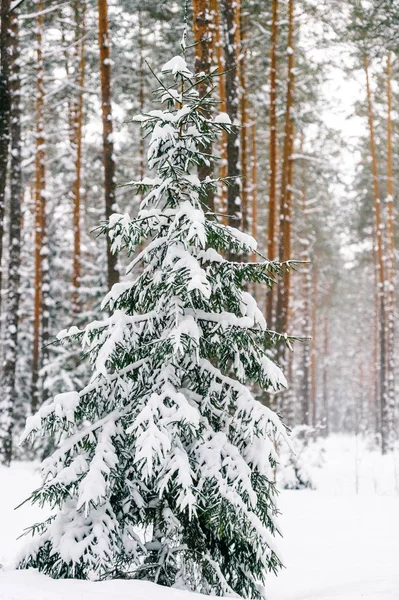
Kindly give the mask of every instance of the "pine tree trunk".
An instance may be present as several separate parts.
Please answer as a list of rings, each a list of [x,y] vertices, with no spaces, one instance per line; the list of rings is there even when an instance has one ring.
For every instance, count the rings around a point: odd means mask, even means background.
[[[112,213],[116,211],[115,200],[116,181],[115,174],[112,110],[111,99],[111,75],[110,44],[108,26],[108,11],[107,0],[98,0],[99,34],[100,65],[101,85],[102,118],[103,126],[103,156],[104,178],[105,208],[105,214],[107,221]],[[111,244],[107,237],[107,261],[108,287],[110,288],[119,281],[119,272],[117,266],[117,258],[111,251]]]
[[[311,340],[307,339],[303,342],[302,349],[302,369],[303,373],[301,385],[301,423],[304,424],[310,425],[310,421],[311,373]],[[312,289],[311,272],[308,264],[303,271],[303,290],[304,304],[303,309],[304,313],[303,322],[303,333],[307,338],[311,338],[311,305],[310,307]]]
[[[374,289],[373,300],[373,339],[372,372],[372,394],[370,394],[370,403],[369,410],[373,425],[373,430],[377,436],[381,436],[381,419],[380,396],[380,381],[379,348],[379,296],[377,257],[376,249],[374,246],[373,251],[373,265],[374,269],[373,278]],[[375,237],[374,228],[373,226],[373,237]]]
[[[37,6],[38,13],[36,27],[37,66],[36,95],[36,144],[35,167],[35,198],[34,243],[34,291],[33,350],[31,396],[31,407],[32,413],[36,412],[39,402],[39,373],[41,364],[40,357],[40,348],[42,340],[41,333],[43,305],[43,279],[43,258],[45,247],[45,147],[44,120],[44,77],[42,47],[43,17],[43,1],[41,0]],[[49,260],[46,255],[45,261]]]
[[[316,265],[313,265],[313,282],[312,305],[312,329],[311,352],[311,424],[313,428],[316,428],[317,422],[317,369],[316,371],[317,363],[317,341],[316,337],[317,333],[317,307],[318,285],[318,273]]]
[[[10,72],[12,76],[10,87],[11,99],[10,126],[11,148],[10,181],[10,203],[9,244],[7,307],[4,348],[3,381],[3,393],[0,403],[0,462],[9,466],[12,458],[12,435],[14,423],[14,410],[16,398],[15,383],[16,364],[18,355],[18,342],[20,286],[21,217],[21,206],[23,192],[21,162],[21,122],[20,99],[20,77],[19,54],[18,23],[15,13],[11,16],[10,29]]]
[[[387,282],[387,302],[388,306],[387,331],[387,400],[390,416],[393,422],[395,410],[395,249],[394,226],[393,195],[394,197],[393,182],[393,163],[392,140],[392,96],[391,81],[392,73],[390,52],[388,52],[387,63],[387,243],[388,247]]]
[[[326,438],[329,434],[329,401],[328,378],[329,350],[329,324],[328,311],[326,311],[324,317],[324,345],[323,368],[323,395],[324,417],[324,427],[323,431]]]
[[[251,126],[251,152],[252,156],[251,165],[251,203],[252,207],[251,224],[251,233],[253,238],[257,240],[258,234],[258,209],[257,186],[258,186],[257,179],[257,164],[258,166],[257,153],[256,128],[255,118],[253,116],[253,122]],[[252,259],[254,261],[256,260],[256,256],[257,255],[253,254]]]
[[[301,270],[302,274],[303,316],[303,335],[307,338],[302,345],[302,380],[300,386],[301,391],[300,395],[301,399],[301,423],[310,425],[310,421],[311,361],[311,336],[312,332],[311,321],[312,276],[310,261],[310,242],[308,238],[307,197],[306,165],[302,165],[302,179],[301,202],[302,216],[305,227],[305,231],[302,237],[302,243],[303,247],[301,257],[304,264]],[[301,155],[303,152],[304,136],[302,134],[301,141]]]
[[[295,58],[293,46],[294,44],[294,0],[289,0],[288,48],[287,46],[288,60],[287,89],[286,96],[285,125],[282,171],[281,182],[280,209],[279,261],[288,261],[291,257],[292,202],[293,161],[291,157],[293,152],[294,136],[294,126],[292,116],[292,112],[294,101],[294,74]],[[277,329],[281,332],[286,332],[288,328],[288,319],[290,295],[290,272],[286,272],[283,277],[281,283],[278,287],[277,311]]]
[[[215,32],[215,41],[214,46],[216,57],[217,69],[220,74],[218,78],[220,109],[221,112],[227,112],[226,99],[226,87],[224,70],[225,66],[224,62],[222,41],[221,37],[220,26],[219,7],[218,0],[210,0],[213,19],[213,25]],[[221,135],[220,168],[220,177],[223,179],[227,177],[227,134],[224,130]],[[222,185],[220,191],[220,207],[217,207],[224,216],[224,224],[227,224],[227,217],[228,213],[227,204],[227,189],[225,185]]]
[[[258,216],[257,177],[257,170],[258,162],[257,151],[256,128],[255,116],[253,113],[252,118],[252,124],[250,128],[251,136],[250,145],[251,143],[251,165],[250,163],[251,178],[250,195],[249,199],[251,206],[251,234],[253,238],[257,240],[258,234]],[[253,295],[255,299],[257,299],[258,293],[258,287],[256,283],[253,283]],[[256,254],[254,252],[251,256],[251,261],[256,262],[257,258]]]
[[[73,132],[73,147],[75,151],[75,179],[72,192],[73,214],[73,229],[74,241],[73,264],[72,285],[73,289],[72,306],[72,310],[74,314],[79,313],[80,309],[79,291],[81,278],[81,181],[82,159],[82,140],[83,118],[83,104],[85,73],[85,7],[84,2],[81,9],[80,2],[75,2],[74,8],[76,28],[76,42],[79,42],[79,60],[77,81],[78,95],[74,113]]]
[[[379,185],[377,159],[375,143],[374,124],[374,120],[368,64],[368,59],[364,55],[364,67],[366,78],[369,129],[374,201],[375,232],[376,240],[375,240],[377,259],[376,263],[377,271],[377,280],[379,300],[379,311],[380,315],[379,324],[379,330],[380,350],[379,359],[381,426],[381,448],[383,455],[391,448],[393,436],[393,416],[390,409],[387,391],[386,363],[387,357],[387,311],[385,294],[386,288],[384,262],[383,235],[383,227],[381,215],[381,204],[379,190]]]
[[[278,30],[278,0],[272,0],[272,19],[271,40],[270,63],[270,93],[269,116],[269,160],[270,164],[269,171],[269,195],[268,218],[267,245],[267,255],[270,260],[276,259],[276,229],[277,207],[277,184],[278,162],[278,135],[277,112],[277,71],[278,67],[277,60]],[[267,320],[269,327],[273,329],[273,298],[274,290],[270,289],[267,294],[266,311]]]
[[[139,10],[138,18],[139,26],[139,38],[140,60],[140,86],[139,91],[140,113],[143,114],[144,110],[144,101],[145,97],[144,88],[145,63],[144,56],[144,48],[142,15],[142,11]],[[145,141],[143,136],[140,136],[140,180],[144,179],[145,171]],[[141,193],[141,201],[143,198],[143,193]]]
[[[241,191],[242,213],[242,229],[247,232],[249,228],[248,218],[249,208],[249,177],[248,154],[248,139],[249,135],[247,85],[246,72],[245,47],[244,48],[245,38],[245,32],[242,13],[241,12],[240,25],[240,40],[242,51],[242,57],[240,63],[240,89],[241,93],[240,102],[240,110],[241,124],[240,134],[241,156]]]
[[[195,44],[195,73],[201,73],[210,74],[212,65],[212,34],[210,26],[211,22],[210,8],[210,4],[209,0],[193,0],[193,28]],[[205,180],[207,177],[212,178],[213,172],[213,165],[210,157],[207,164],[201,165],[198,169],[198,176],[201,181]],[[211,212],[215,212],[214,196],[213,191],[209,189],[206,200],[207,209]],[[209,82],[203,81],[197,88],[201,98],[205,96],[209,91]],[[200,150],[206,155],[212,155],[212,145],[210,144]]]
[[[9,75],[10,69],[9,41],[10,19],[10,0],[1,0],[0,49],[0,66],[1,70],[0,75],[0,313],[1,311],[2,269],[4,222],[5,200],[9,151],[10,103]]]
[[[224,20],[224,43],[226,94],[226,112],[228,113],[233,124],[238,125],[239,90],[238,61],[237,62],[238,52],[236,47],[237,39],[237,26],[239,6],[237,0],[222,0],[222,5]],[[227,174],[230,184],[227,190],[227,204],[228,222],[230,226],[240,229],[242,225],[242,211],[240,193],[240,163],[239,132],[238,127],[234,127],[231,132],[227,134]]]

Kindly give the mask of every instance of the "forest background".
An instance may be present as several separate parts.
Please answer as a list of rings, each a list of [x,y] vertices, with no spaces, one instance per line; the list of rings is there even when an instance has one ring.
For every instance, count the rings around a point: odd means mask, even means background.
[[[278,356],[290,383],[288,392],[259,399],[276,407],[290,427],[306,424],[322,437],[332,432],[360,432],[385,454],[393,448],[397,427],[395,387],[395,326],[396,322],[395,257],[397,241],[395,195],[398,182],[397,71],[399,8],[393,1],[327,0],[194,0],[188,3],[188,58],[198,71],[219,71],[212,94],[239,128],[211,151],[221,157],[198,175],[230,176],[232,185],[208,201],[224,221],[253,235],[267,258],[298,259],[297,272],[285,275],[277,293],[251,290],[266,312],[269,328],[306,338]],[[88,373],[77,348],[52,343],[59,331],[100,317],[100,302],[109,287],[123,277],[124,265],[117,263],[103,237],[96,236],[95,228],[114,211],[136,215],[140,200],[123,184],[145,177],[146,145],[138,128],[127,122],[153,104],[151,67],[156,73],[167,57],[179,54],[184,25],[182,2],[153,0],[37,1],[1,0],[0,234],[2,395],[0,401],[0,457],[5,465],[15,458],[42,456],[49,448],[17,446],[25,418],[56,393],[80,387]]]

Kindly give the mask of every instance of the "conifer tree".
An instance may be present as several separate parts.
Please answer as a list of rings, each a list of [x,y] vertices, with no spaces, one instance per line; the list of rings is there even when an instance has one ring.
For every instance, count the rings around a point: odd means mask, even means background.
[[[283,373],[268,357],[268,349],[284,337],[268,330],[263,315],[245,288],[250,282],[274,284],[274,276],[288,266],[266,261],[230,262],[223,256],[256,253],[256,241],[250,236],[218,222],[216,216],[203,212],[209,188],[215,191],[217,180],[200,180],[195,173],[206,158],[201,149],[216,141],[221,131],[230,131],[232,126],[226,113],[213,116],[215,103],[209,95],[201,97],[196,89],[205,76],[210,87],[214,76],[191,74],[183,57],[177,56],[163,66],[156,95],[165,107],[136,116],[149,140],[148,166],[155,176],[128,185],[144,195],[137,218],[115,213],[102,229],[108,233],[114,252],[136,253],[127,270],[126,279],[114,285],[102,303],[107,316],[79,330],[74,327],[58,335],[60,340],[78,337],[94,368],[89,384],[81,390],[58,395],[27,420],[24,440],[39,432],[57,435],[61,440],[56,452],[42,463],[42,486],[31,494],[31,502],[49,503],[56,511],[43,523],[32,526],[33,537],[20,566],[36,568],[55,577],[92,578],[122,576],[146,579],[168,586],[177,585],[205,593],[223,595],[232,593],[253,598],[263,597],[262,585],[269,570],[276,572],[282,564],[275,546],[276,508],[273,469],[276,463],[275,436],[286,438],[285,429],[276,414],[255,399],[247,386],[251,383],[271,391],[287,386]]]

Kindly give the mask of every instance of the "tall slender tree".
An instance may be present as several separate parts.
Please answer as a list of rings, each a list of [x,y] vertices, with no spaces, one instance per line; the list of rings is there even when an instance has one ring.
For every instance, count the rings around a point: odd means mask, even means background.
[[[313,264],[312,275],[313,280],[312,301],[312,328],[311,351],[311,392],[310,396],[311,404],[311,424],[315,429],[317,425],[317,348],[317,319],[318,297],[318,269],[316,264]]]
[[[226,111],[234,125],[239,125],[239,88],[238,65],[237,33],[237,23],[239,23],[239,5],[237,0],[221,0],[222,9],[224,21],[224,43],[226,99]],[[242,224],[242,209],[240,191],[240,154],[239,131],[236,127],[229,130],[227,137],[227,175],[229,179],[229,186],[227,192],[227,205],[228,223],[234,227],[241,228]]]
[[[267,256],[271,261],[277,256],[276,241],[277,198],[278,158],[278,132],[277,109],[277,78],[278,62],[277,58],[278,38],[278,0],[272,0],[271,50],[270,51],[270,89],[269,112],[269,190],[268,213],[267,250]],[[270,327],[273,327],[273,289],[269,289],[267,297],[267,319]]]
[[[381,208],[380,192],[376,146],[375,141],[374,114],[370,82],[369,65],[368,57],[364,53],[363,62],[366,80],[366,86],[371,160],[374,204],[376,263],[376,277],[379,307],[379,360],[380,390],[381,430],[381,449],[384,454],[391,448],[392,443],[393,417],[387,393],[387,371],[386,367],[387,355],[387,309],[385,269],[384,260],[383,227]]]
[[[39,0],[36,27],[36,142],[35,165],[35,208],[34,231],[34,293],[33,346],[31,397],[31,412],[36,412],[40,400],[39,375],[42,362],[40,349],[43,342],[43,296],[43,265],[46,269],[48,262],[46,240],[46,157],[45,146],[46,142],[44,124],[44,106],[45,98],[43,52],[43,24],[44,20],[43,9],[43,0]]]
[[[16,395],[15,380],[18,351],[19,309],[20,297],[21,209],[23,190],[22,180],[21,131],[21,118],[20,97],[21,93],[18,19],[15,10],[11,16],[9,36],[10,84],[11,101],[10,118],[11,154],[10,173],[9,240],[8,278],[7,301],[7,313],[5,330],[2,397],[0,401],[0,462],[6,465],[10,465],[12,456],[12,438],[14,422],[14,410],[16,402]]]
[[[82,161],[82,145],[84,88],[85,78],[85,37],[86,33],[85,20],[85,3],[75,2],[74,7],[76,35],[75,36],[75,42],[78,46],[78,65],[76,81],[77,93],[77,98],[74,103],[72,123],[73,131],[73,146],[75,153],[75,180],[73,186],[72,196],[73,210],[73,230],[74,240],[72,284],[73,288],[72,309],[75,314],[79,313],[80,305],[79,292],[82,266],[81,261],[81,183]]]
[[[284,133],[284,143],[281,174],[280,207],[279,257],[280,261],[286,260],[291,254],[292,216],[292,193],[293,171],[293,162],[292,157],[294,145],[294,124],[293,120],[294,88],[295,77],[294,70],[295,64],[294,41],[294,0],[289,0],[288,5],[288,36],[287,45],[288,65]],[[290,297],[290,274],[288,271],[283,279],[283,282],[278,291],[277,307],[278,319],[278,328],[283,327],[285,331],[288,326],[289,307]]]
[[[257,145],[257,141],[256,137],[257,133],[255,115],[253,115],[253,121],[250,129],[251,133],[251,205],[252,209],[251,214],[251,231],[253,239],[258,239],[258,177],[257,172],[258,166]],[[256,260],[255,254],[252,259]]]
[[[387,267],[386,284],[387,306],[388,311],[387,322],[387,401],[391,415],[390,419],[394,422],[395,404],[395,293],[395,249],[394,226],[394,218],[393,157],[392,129],[392,88],[391,81],[392,77],[391,52],[389,51],[387,57]]]
[[[108,0],[98,0],[98,33],[100,57],[101,93],[102,118],[103,130],[103,157],[104,179],[105,209],[105,216],[108,220],[110,216],[116,209],[115,200],[116,185],[113,130],[111,80],[110,35],[109,37],[108,14]],[[108,287],[110,287],[119,281],[119,273],[117,265],[117,259],[111,250],[110,242],[107,240],[107,261]]]
[[[238,51],[241,49],[241,56],[239,60],[240,67],[239,71],[240,81],[240,150],[241,184],[242,223],[243,231],[248,231],[249,227],[249,186],[250,180],[249,173],[250,169],[249,162],[249,127],[247,77],[246,71],[247,67],[246,60],[245,33],[245,14],[240,10],[239,33],[240,31],[240,44]]]
[[[213,20],[214,38],[214,55],[216,55],[216,61],[217,69],[219,74],[218,81],[220,108],[221,112],[227,112],[225,72],[224,71],[225,65],[221,30],[219,0],[210,0]],[[221,131],[220,154],[220,177],[224,180],[227,176],[227,131]],[[228,213],[227,204],[227,189],[224,185],[219,191],[220,205],[218,208],[224,215],[224,224],[227,224],[227,217]]]
[[[195,69],[196,73],[202,73],[209,76],[212,66],[213,44],[213,39],[211,25],[211,11],[210,0],[193,0],[193,28],[195,44]],[[206,144],[203,149],[206,159],[203,164],[199,166],[198,173],[201,181],[212,177],[213,170],[212,157],[212,145]],[[199,95],[202,98],[210,92],[210,85],[209,80],[204,77],[198,88]],[[208,209],[212,212],[216,211],[212,190],[206,200]]]
[[[0,29],[0,293],[2,288],[2,263],[4,224],[5,201],[8,161],[9,157],[9,137],[10,115],[10,83],[9,79],[10,67],[9,41],[10,39],[10,22],[11,14],[10,10],[11,4],[10,0],[1,0],[0,13],[1,18]],[[0,309],[1,307],[1,292],[0,294]]]

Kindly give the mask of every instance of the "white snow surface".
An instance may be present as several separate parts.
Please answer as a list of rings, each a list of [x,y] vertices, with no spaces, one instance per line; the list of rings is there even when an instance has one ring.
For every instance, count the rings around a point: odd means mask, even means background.
[[[399,600],[399,453],[383,457],[368,448],[365,441],[344,436],[333,436],[324,442],[324,464],[319,468],[314,468],[313,477],[317,487],[316,491],[283,491],[279,500],[282,516],[279,520],[284,537],[279,541],[286,567],[277,577],[270,575],[266,587],[268,600]],[[152,600],[155,596],[162,600],[195,600],[199,595],[176,589],[162,588],[151,583],[139,581],[116,581],[94,582],[70,580],[55,581],[34,571],[14,571],[12,566],[24,540],[16,540],[25,527],[45,517],[39,508],[26,504],[17,510],[13,510],[40,482],[37,463],[15,463],[10,470],[0,466],[0,478],[3,492],[0,496],[0,562],[3,566],[0,576],[0,600],[142,600]]]

